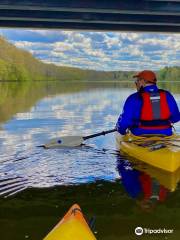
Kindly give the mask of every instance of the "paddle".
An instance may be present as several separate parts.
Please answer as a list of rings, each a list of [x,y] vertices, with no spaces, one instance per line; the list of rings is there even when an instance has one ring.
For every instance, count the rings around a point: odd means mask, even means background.
[[[116,129],[112,129],[110,130],[104,131],[90,135],[86,136],[66,136],[59,138],[54,139],[52,140],[48,143],[44,145],[38,146],[40,147],[49,148],[53,148],[70,147],[77,147],[81,145],[82,145],[85,140],[93,138],[104,135],[117,131]]]
[[[86,136],[62,136],[64,137],[52,139],[49,143],[42,145],[41,145],[37,147],[52,148],[71,147],[77,147],[83,144],[84,141],[89,139],[104,135],[114,132],[118,131],[117,130],[116,128],[110,130],[104,131],[90,135]],[[147,143],[151,140],[147,139],[150,137],[145,137],[145,135],[143,139],[130,140],[126,141],[122,141],[122,142],[139,143],[143,142],[146,143],[147,141]],[[177,143],[179,139],[154,139],[150,141],[156,142],[164,142],[168,143],[168,141],[177,141]]]

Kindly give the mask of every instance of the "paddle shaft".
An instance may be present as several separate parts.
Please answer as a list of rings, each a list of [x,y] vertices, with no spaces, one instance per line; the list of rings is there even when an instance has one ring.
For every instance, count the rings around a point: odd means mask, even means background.
[[[112,129],[107,131],[103,131],[99,133],[94,134],[83,137],[83,140],[85,140],[97,137],[103,135],[110,134],[108,133],[116,132],[117,131],[116,127],[115,129]]]

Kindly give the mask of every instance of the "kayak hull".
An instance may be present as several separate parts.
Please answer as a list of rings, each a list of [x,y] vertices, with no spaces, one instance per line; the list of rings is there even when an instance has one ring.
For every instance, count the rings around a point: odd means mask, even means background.
[[[129,156],[134,158],[135,159],[140,160],[155,167],[162,169],[169,172],[175,172],[180,166],[180,136],[176,135],[166,137],[154,136],[143,137],[137,136],[130,134],[123,136],[118,133],[116,135],[116,140],[118,149]]]
[[[63,218],[53,229],[44,239],[45,240],[86,240],[96,240],[96,239],[83,216],[81,209],[77,204],[74,204],[69,210]]]

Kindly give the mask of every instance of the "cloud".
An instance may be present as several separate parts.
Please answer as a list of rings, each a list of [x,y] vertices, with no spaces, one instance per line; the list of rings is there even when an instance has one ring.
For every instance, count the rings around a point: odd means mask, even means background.
[[[121,41],[118,36],[114,35],[116,36],[112,36],[104,35],[104,39],[105,37],[104,42],[106,44],[108,49],[110,49],[114,47],[118,47],[117,48],[121,47],[122,44]]]
[[[165,66],[180,65],[180,34],[129,33],[125,32],[94,32],[72,31],[39,30],[1,29],[0,34],[4,36],[16,46],[29,51],[36,57],[47,63],[53,63],[60,66],[71,66],[99,70],[105,70],[109,71],[116,70],[133,70],[137,71],[146,68],[150,68],[156,70]]]

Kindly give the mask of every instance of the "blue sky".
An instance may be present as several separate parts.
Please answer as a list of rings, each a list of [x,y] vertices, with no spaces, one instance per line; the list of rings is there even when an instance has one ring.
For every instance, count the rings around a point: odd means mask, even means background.
[[[70,66],[88,69],[111,71],[118,70],[129,70],[138,71],[144,69],[148,69],[157,70],[162,68],[165,66],[180,66],[180,34],[168,34],[124,32],[93,32],[49,30],[5,29],[0,29],[0,34],[6,38],[17,47],[24,49],[32,53],[36,57],[47,63],[53,63],[60,66]]]

